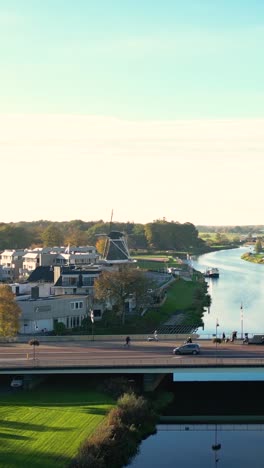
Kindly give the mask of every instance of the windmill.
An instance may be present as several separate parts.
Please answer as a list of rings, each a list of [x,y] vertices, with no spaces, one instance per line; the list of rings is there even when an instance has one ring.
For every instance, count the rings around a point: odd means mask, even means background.
[[[113,209],[111,215],[109,226],[109,234],[98,234],[98,236],[106,238],[104,247],[103,258],[106,262],[113,263],[127,263],[132,261],[129,252],[127,244],[124,233],[117,231],[112,230]]]
[[[112,208],[111,214],[109,226],[109,233],[111,233],[112,227],[113,214],[113,210]],[[107,257],[106,256],[106,254],[107,242],[108,244],[107,239],[107,234],[105,234],[106,238],[104,248],[103,254],[103,258]]]

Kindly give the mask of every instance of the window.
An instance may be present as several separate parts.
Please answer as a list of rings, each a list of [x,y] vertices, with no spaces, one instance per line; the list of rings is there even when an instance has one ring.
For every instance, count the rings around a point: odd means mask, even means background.
[[[75,302],[71,302],[70,305],[71,309],[73,310],[82,309],[83,307],[83,301],[73,301]]]
[[[83,279],[83,285],[86,286],[93,286],[94,284],[94,279],[96,278],[88,276],[84,276]]]

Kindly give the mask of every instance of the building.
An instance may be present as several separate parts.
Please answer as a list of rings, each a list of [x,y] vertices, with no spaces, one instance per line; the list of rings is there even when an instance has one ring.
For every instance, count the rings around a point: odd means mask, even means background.
[[[24,296],[17,296],[16,299],[21,309],[22,313],[19,321],[20,323],[20,328],[19,333],[35,335],[41,333],[53,331],[56,323],[63,323],[67,329],[71,329],[80,326],[84,318],[88,316],[89,311],[88,304],[88,297],[84,295],[73,295],[53,296],[41,298],[34,298],[26,295]]]
[[[95,247],[91,246],[84,246],[82,247],[67,247],[38,248],[24,252],[22,269],[20,272],[21,277],[26,278],[39,266],[48,266],[52,267],[57,266],[80,266],[91,265],[97,263],[100,255],[97,252]]]
[[[54,295],[69,294],[88,294],[89,296],[93,296],[93,288],[95,279],[98,278],[102,271],[102,267],[98,266],[85,267],[81,268],[66,267],[62,267],[54,266]]]
[[[23,256],[25,252],[24,249],[7,249],[3,251],[2,251],[0,255],[0,265],[2,268],[3,276],[5,281],[9,280],[13,281],[19,278],[19,272],[22,266],[23,262]]]
[[[69,329],[80,326],[84,317],[90,316],[90,310],[93,309],[95,320],[100,320],[105,309],[105,304],[94,302],[93,290],[94,280],[100,275],[101,269],[99,265],[88,268],[62,267],[38,266],[30,275],[26,283],[13,283],[12,289],[22,310],[20,333],[34,333],[34,323],[37,319],[37,329],[39,333],[41,330],[52,331],[56,321],[64,323],[65,327]],[[66,303],[68,304],[68,297],[71,299],[70,306],[66,305],[66,310],[62,309],[63,298],[67,299]]]

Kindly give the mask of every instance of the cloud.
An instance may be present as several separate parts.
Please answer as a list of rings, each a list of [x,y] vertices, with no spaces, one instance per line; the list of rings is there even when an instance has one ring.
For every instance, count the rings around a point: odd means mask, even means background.
[[[121,120],[111,117],[68,115],[0,115],[0,149],[10,152],[15,156],[25,152],[32,153],[36,156],[40,152],[46,151],[47,157],[51,154],[73,154],[76,159],[85,154],[89,156],[130,157],[158,157],[179,158],[183,157],[214,158],[224,157],[245,158],[255,156],[262,156],[264,149],[264,120],[186,120],[164,121],[133,121]]]

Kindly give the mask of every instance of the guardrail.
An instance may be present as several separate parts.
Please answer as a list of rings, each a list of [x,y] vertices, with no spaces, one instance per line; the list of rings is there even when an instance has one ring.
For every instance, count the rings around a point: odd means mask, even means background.
[[[18,360],[9,360],[1,361],[0,366],[0,371],[6,369],[37,369],[45,371],[49,369],[56,369],[65,370],[65,374],[69,369],[78,371],[84,369],[91,373],[95,370],[105,372],[110,369],[115,371],[130,372],[132,368],[136,373],[144,373],[149,370],[162,372],[163,369],[166,372],[181,368],[188,368],[193,370],[196,368],[219,368],[242,367],[264,367],[264,357],[260,358],[227,358],[215,357],[210,358],[178,359],[176,361],[174,355],[169,358],[146,358],[140,359],[136,358],[122,359],[109,359],[106,363],[106,358],[98,358],[95,360],[84,358],[69,358],[61,360],[49,360],[45,358],[27,359],[26,357]]]
[[[127,334],[117,335],[69,335],[57,336],[39,335],[37,334],[33,336],[40,342],[53,343],[73,342],[94,341],[100,341],[98,342],[107,341],[125,341]],[[191,335],[194,340],[199,338],[198,334],[190,334],[158,334],[158,339],[161,341],[178,341],[185,340]],[[14,338],[3,340],[5,339],[0,339],[0,345],[6,343],[27,343],[32,337],[32,335],[20,335]],[[148,334],[131,334],[129,335],[132,341],[147,341],[149,337],[154,337],[153,332]]]
[[[57,336],[39,335],[35,335],[35,338],[41,343],[53,344],[54,343],[67,343],[74,342],[72,343],[85,342],[112,342],[116,341],[125,342],[126,335],[71,335]],[[216,336],[215,334],[201,334],[197,333],[189,334],[191,333],[181,334],[162,334],[158,333],[158,341],[165,341],[174,343],[177,342],[185,342],[190,335],[193,341],[213,341]],[[17,343],[27,343],[32,337],[32,335],[20,335],[14,338],[6,339],[0,338],[0,344]],[[135,334],[129,335],[132,342],[148,341],[148,337],[154,338],[154,336],[151,332],[150,334]],[[239,335],[235,342],[241,343],[242,340]],[[255,334],[250,332],[248,335],[250,340]],[[221,339],[221,334],[217,337]]]

